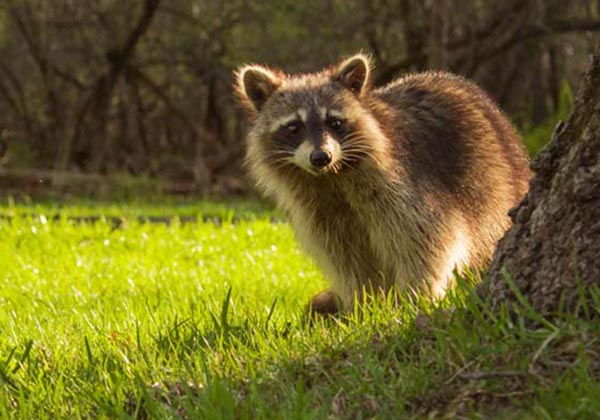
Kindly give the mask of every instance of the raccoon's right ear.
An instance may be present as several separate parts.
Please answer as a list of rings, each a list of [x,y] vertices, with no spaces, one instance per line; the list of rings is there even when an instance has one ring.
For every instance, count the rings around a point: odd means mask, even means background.
[[[281,79],[280,75],[264,67],[255,65],[248,65],[240,68],[236,73],[236,89],[239,96],[243,103],[252,111],[260,111],[266,101],[281,84]]]
[[[364,54],[358,54],[341,63],[335,71],[333,77],[333,79],[339,82],[351,91],[357,95],[361,95],[369,83],[371,68],[369,57]]]

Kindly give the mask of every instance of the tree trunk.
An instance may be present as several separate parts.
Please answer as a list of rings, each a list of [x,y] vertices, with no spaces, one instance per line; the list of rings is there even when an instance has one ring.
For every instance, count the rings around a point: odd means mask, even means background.
[[[429,18],[428,57],[428,66],[430,69],[443,70],[447,69],[447,50],[448,38],[449,12],[446,0],[433,0],[429,6]]]
[[[579,312],[581,297],[589,297],[590,287],[600,285],[600,44],[598,44],[574,104],[574,108],[566,123],[560,123],[555,130],[551,143],[534,159],[531,165],[536,174],[530,184],[530,190],[521,204],[510,213],[514,224],[497,246],[487,279],[479,287],[480,294],[489,297],[496,311],[504,302],[510,305],[516,301],[510,282],[525,296],[536,310],[546,316],[556,313],[559,307],[571,312]]]

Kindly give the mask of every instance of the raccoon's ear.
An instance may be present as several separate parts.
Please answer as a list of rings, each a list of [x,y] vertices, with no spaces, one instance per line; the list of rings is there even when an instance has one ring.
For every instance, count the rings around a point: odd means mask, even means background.
[[[371,67],[370,60],[366,55],[358,54],[342,62],[334,73],[333,79],[339,82],[351,91],[357,95],[360,95],[365,89],[369,82]]]
[[[236,89],[241,100],[253,111],[260,111],[263,105],[272,94],[281,84],[281,79],[280,75],[264,67],[255,65],[248,65],[240,68],[236,73]]]

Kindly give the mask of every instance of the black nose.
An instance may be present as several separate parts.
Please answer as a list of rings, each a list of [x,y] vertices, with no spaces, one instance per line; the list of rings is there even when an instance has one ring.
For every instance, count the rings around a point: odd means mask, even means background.
[[[313,166],[318,167],[324,167],[330,163],[332,159],[332,155],[328,152],[320,149],[316,149],[311,152],[310,157],[310,162]]]

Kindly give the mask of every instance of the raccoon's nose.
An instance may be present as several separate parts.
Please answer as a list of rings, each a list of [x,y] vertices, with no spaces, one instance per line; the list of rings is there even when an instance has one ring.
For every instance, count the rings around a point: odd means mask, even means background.
[[[314,149],[311,153],[309,158],[312,165],[316,167],[324,167],[328,165],[332,160],[332,156],[330,152],[319,149]]]

